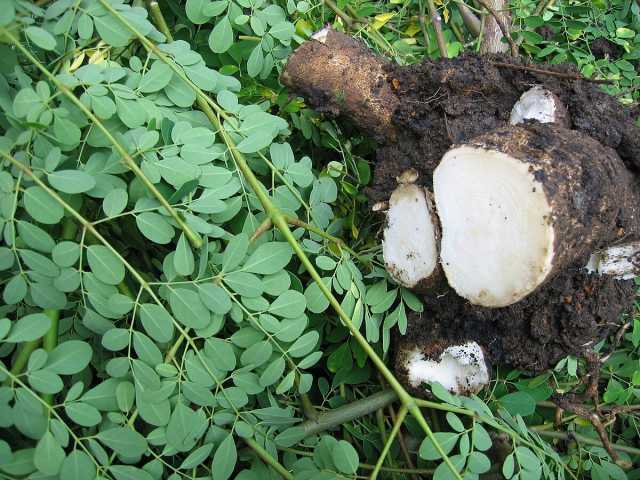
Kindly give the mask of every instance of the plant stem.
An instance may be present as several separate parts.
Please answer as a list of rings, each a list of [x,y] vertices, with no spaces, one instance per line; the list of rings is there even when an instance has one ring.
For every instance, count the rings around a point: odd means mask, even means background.
[[[127,151],[116,139],[113,135],[85,104],[78,99],[69,88],[60,81],[39,62],[21,43],[10,31],[3,27],[0,27],[0,33],[6,37],[22,54],[56,86],[59,91],[63,94],[90,119],[97,128],[102,132],[122,158],[124,162],[133,172],[174,220],[183,231],[194,248],[199,249],[202,245],[202,240],[199,235],[190,228],[178,212],[171,206],[167,200],[147,177]]]
[[[370,480],[375,480],[380,471],[383,464],[384,460],[387,455],[394,440],[400,430],[402,424],[407,414],[407,410],[403,405],[398,413],[398,417],[395,422],[391,432],[388,438],[378,459],[374,469],[370,476]]]
[[[539,427],[531,427],[530,430],[543,437],[565,440],[575,440],[580,443],[599,447],[603,447],[603,444],[598,440],[584,436],[583,435],[571,432],[561,432],[544,430]],[[628,446],[612,443],[610,447],[614,450],[640,456],[640,449]]]
[[[436,8],[433,0],[426,0],[431,20],[432,25],[433,25],[439,50],[442,58],[447,59],[448,57],[448,53],[446,41],[445,41],[442,29],[441,18]]]
[[[32,352],[38,348],[41,345],[42,339],[39,339],[31,341],[22,343],[20,349],[13,360],[10,372],[13,376],[19,375],[24,369]],[[11,377],[7,377],[2,384],[5,386],[11,385]]]
[[[352,28],[354,21],[351,17],[339,8],[336,3],[331,0],[322,0],[322,4],[323,3],[333,11],[337,16],[343,20],[348,29]]]
[[[270,466],[281,476],[287,480],[294,480],[293,475],[287,470],[263,448],[252,438],[243,438],[244,442],[254,451],[259,458],[263,460],[266,464]]]
[[[51,322],[50,328],[44,336],[42,341],[43,345],[43,349],[48,353],[52,351],[57,346],[58,340],[58,327],[60,314],[59,310],[52,310],[48,309],[43,312],[50,318]],[[48,394],[43,395],[43,400],[50,405],[52,404],[53,396],[54,395]]]
[[[397,400],[398,397],[394,391],[389,389],[378,392],[370,396],[333,409],[319,415],[316,420],[307,420],[300,425],[305,431],[305,436],[311,436],[333,428],[360,417],[373,413],[377,410],[383,408]]]

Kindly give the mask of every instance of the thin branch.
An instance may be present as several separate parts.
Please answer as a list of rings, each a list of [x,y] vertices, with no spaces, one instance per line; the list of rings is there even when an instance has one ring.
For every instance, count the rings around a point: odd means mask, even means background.
[[[481,21],[466,4],[461,0],[457,0],[456,3],[463,21],[468,30],[476,37],[480,34],[481,26]]]
[[[255,452],[258,457],[264,461],[267,465],[271,467],[283,478],[287,480],[294,480],[293,475],[283,466],[275,459],[263,448],[252,438],[243,438],[244,442]]]
[[[397,400],[398,398],[395,392],[389,389],[374,394],[370,396],[333,409],[321,414],[314,420],[308,420],[299,425],[305,430],[305,436],[311,436],[336,427],[360,417],[374,413],[377,410],[383,408]]]
[[[499,27],[503,35],[507,40],[510,46],[511,50],[511,54],[514,58],[519,56],[518,47],[511,36],[510,32],[510,28],[505,24],[503,20],[495,9],[488,4],[487,0],[477,0],[482,6],[488,10],[495,20]]]
[[[602,447],[604,446],[600,441],[572,432],[561,432],[544,430],[540,427],[530,427],[529,429],[542,437],[564,440],[574,440],[580,443],[593,446]],[[623,445],[612,443],[611,448],[616,451],[640,456],[640,449]]]
[[[555,0],[541,0],[533,14],[534,16],[538,16],[542,14],[548,8],[552,6],[555,2]]]
[[[440,53],[442,58],[448,58],[448,54],[447,45],[443,34],[442,27],[441,18],[436,8],[433,0],[426,0],[432,24],[434,28],[436,39]]]
[[[322,2],[334,12],[338,17],[342,19],[348,29],[350,29],[353,27],[354,21],[351,17],[339,8],[336,3],[332,0],[322,0]]]
[[[490,62],[495,66],[501,68],[507,68],[517,70],[527,71],[544,75],[548,75],[569,80],[582,80],[582,81],[600,84],[606,84],[613,83],[613,80],[601,79],[590,79],[578,74],[572,74],[557,72],[539,68],[526,65],[519,65],[501,62]]]
[[[400,430],[402,424],[407,414],[407,410],[404,406],[399,410],[398,417],[395,422],[391,432],[376,463],[375,467],[370,476],[370,480],[375,480],[380,471],[384,461],[391,447],[395,438]]]

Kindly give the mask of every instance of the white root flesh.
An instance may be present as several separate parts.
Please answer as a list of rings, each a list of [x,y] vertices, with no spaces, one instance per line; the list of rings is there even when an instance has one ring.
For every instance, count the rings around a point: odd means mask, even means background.
[[[399,185],[390,197],[387,213],[387,223],[384,230],[383,255],[387,270],[397,283],[411,289],[432,275],[438,264],[438,256],[436,227],[434,221],[435,217],[427,193],[423,187],[409,183]]]
[[[634,278],[640,274],[640,242],[633,242],[629,243],[610,247],[604,250],[598,251],[592,254],[586,267],[589,272],[600,275],[610,275],[620,280],[629,280]]]
[[[482,348],[475,342],[469,342],[462,345],[452,346],[445,349],[437,361],[425,359],[424,354],[418,350],[409,356],[406,367],[410,384],[416,389],[427,383],[437,382],[450,392],[456,394],[470,394],[477,393],[489,383],[490,377]]]
[[[550,221],[551,209],[541,184],[534,177],[526,163],[501,152],[462,145],[447,152],[434,173],[434,186],[435,202],[442,230],[440,252],[442,266],[450,286],[461,296],[474,304],[489,307],[502,307],[518,302],[544,282],[551,270],[554,253],[554,230]]]
[[[556,95],[550,91],[540,86],[536,86],[525,92],[516,103],[512,109],[510,117],[510,123],[514,125],[523,123],[528,120],[535,120],[541,123],[555,123],[566,124],[568,120],[566,110]]]

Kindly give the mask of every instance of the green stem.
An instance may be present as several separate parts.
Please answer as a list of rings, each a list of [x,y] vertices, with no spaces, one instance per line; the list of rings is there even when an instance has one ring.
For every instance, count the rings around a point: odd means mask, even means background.
[[[51,324],[50,328],[44,336],[42,341],[44,350],[48,353],[54,350],[58,343],[58,327],[60,315],[60,311],[47,309],[43,312],[51,319]],[[52,405],[53,394],[43,394],[43,399],[47,404]]]
[[[39,339],[31,341],[22,343],[20,348],[17,354],[13,360],[10,371],[11,375],[16,376],[20,374],[24,369],[32,352],[38,348],[42,344],[42,339]],[[2,384],[5,386],[11,385],[11,377],[7,377]]]
[[[307,420],[300,425],[305,431],[305,436],[311,436],[336,427],[360,417],[373,413],[377,410],[383,408],[397,400],[397,394],[392,390],[383,390],[363,399],[352,402],[348,404],[328,411],[319,415],[316,420]]]
[[[134,34],[145,47],[163,61],[182,79],[195,91],[198,106],[213,124],[215,130],[220,134],[237,166],[261,203],[266,213],[288,242],[311,277],[338,315],[341,321],[345,325],[396,394],[424,431],[426,435],[434,444],[437,451],[456,479],[462,480],[461,476],[435,437],[414,399],[403,387],[381,357],[379,356],[354,324],[341,306],[339,301],[325,284],[317,270],[300,245],[290,229],[284,215],[270,199],[263,186],[257,178],[244,157],[226,131],[219,117],[214,113],[214,109],[221,115],[224,110],[188,79],[182,70],[176,65],[152,42],[143,35],[106,0],[99,0],[100,4]]]
[[[285,468],[252,438],[245,438],[244,441],[256,454],[259,458],[263,460],[266,464],[270,466],[283,478],[287,480],[294,480],[293,475]]]
[[[603,448],[603,444],[599,440],[591,438],[572,432],[565,432],[549,431],[541,429],[538,427],[533,427],[529,429],[542,437],[564,440],[569,440],[573,439],[580,443]],[[640,449],[628,446],[611,443],[610,445],[613,450],[627,453],[633,455],[640,456]]]
[[[384,460],[386,457],[395,438],[400,430],[402,424],[407,414],[407,410],[404,406],[399,410],[397,419],[378,459],[374,469],[370,476],[370,480],[375,480],[381,469],[383,465]]]
[[[4,35],[22,54],[56,86],[58,90],[64,94],[70,101],[82,111],[105,136],[113,146],[129,169],[134,173],[184,232],[186,236],[195,249],[199,249],[202,245],[202,240],[199,235],[190,228],[178,212],[171,206],[167,200],[147,177],[127,151],[116,139],[110,131],[73,93],[68,87],[61,82],[38,61],[21,43],[10,31],[3,27],[0,27],[0,34]]]

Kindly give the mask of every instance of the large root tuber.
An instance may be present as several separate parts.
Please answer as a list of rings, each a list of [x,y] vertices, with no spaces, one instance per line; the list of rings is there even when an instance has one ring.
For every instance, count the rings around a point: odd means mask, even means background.
[[[637,235],[639,231],[638,197],[633,190],[629,174],[614,151],[603,146],[586,135],[549,124],[534,124],[501,128],[453,148],[446,153],[434,173],[435,203],[442,227],[441,260],[448,281],[458,294],[475,304],[490,307],[503,307],[519,301],[554,276],[575,264],[585,265],[590,253],[615,241],[621,233]]]

